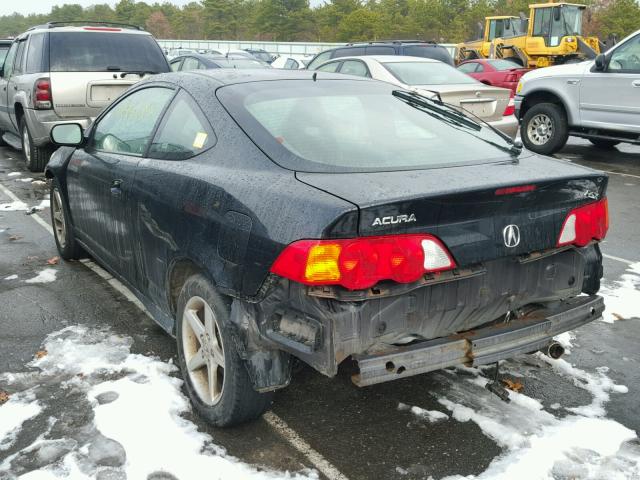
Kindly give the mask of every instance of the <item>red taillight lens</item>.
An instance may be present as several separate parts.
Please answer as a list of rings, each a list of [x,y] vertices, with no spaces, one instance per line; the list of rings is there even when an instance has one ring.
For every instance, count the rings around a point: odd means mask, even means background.
[[[506,75],[504,81],[507,82],[514,83],[518,81],[518,75],[514,73],[511,73]]]
[[[507,106],[503,114],[503,116],[509,116],[514,114],[515,112],[515,103],[514,96],[513,92],[511,92],[509,101]]]
[[[294,281],[309,285],[341,285],[350,290],[367,289],[382,280],[391,280],[401,283],[410,283],[418,280],[426,273],[438,272],[455,268],[456,264],[446,248],[437,238],[430,235],[393,235],[391,236],[365,237],[352,239],[328,240],[301,240],[288,245],[272,265],[271,272]]]
[[[558,239],[557,246],[562,246],[570,244],[582,247],[586,245],[593,240],[599,241],[605,238],[609,227],[608,202],[606,198],[593,203],[579,207],[570,211],[563,224],[560,235]]]
[[[34,91],[34,107],[37,109],[48,109],[52,108],[51,84],[49,79],[40,79],[35,82]]]

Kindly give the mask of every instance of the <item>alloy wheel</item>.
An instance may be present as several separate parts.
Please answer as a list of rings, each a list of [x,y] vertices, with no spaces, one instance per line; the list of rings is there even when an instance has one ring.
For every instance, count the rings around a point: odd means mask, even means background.
[[[53,222],[56,237],[61,248],[63,249],[66,245],[66,227],[62,199],[58,188],[54,188],[51,205]]]
[[[553,123],[550,117],[545,114],[539,114],[534,116],[529,123],[527,130],[527,134],[530,141],[534,144],[540,146],[545,145],[552,137],[554,132]]]
[[[30,140],[28,130],[25,125],[23,129],[22,134],[22,143],[23,151],[26,161],[28,167],[31,163],[31,153]]]
[[[194,296],[188,300],[183,313],[182,324],[182,345],[189,378],[200,400],[207,405],[215,405],[220,401],[224,387],[225,360],[223,344],[219,326],[213,311],[206,301],[200,297]]]

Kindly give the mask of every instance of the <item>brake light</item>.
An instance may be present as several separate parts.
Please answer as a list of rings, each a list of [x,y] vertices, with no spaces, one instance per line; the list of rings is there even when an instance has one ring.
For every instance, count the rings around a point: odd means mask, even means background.
[[[517,81],[518,79],[518,75],[515,73],[511,73],[506,75],[504,81],[506,82],[513,83]]]
[[[82,29],[90,31],[121,31],[121,29],[120,28],[106,27],[85,27]]]
[[[401,283],[410,283],[419,280],[424,274],[453,269],[457,266],[445,246],[436,237],[429,235],[391,235],[383,236],[333,240],[301,240],[288,245],[272,265],[271,272],[294,281],[309,285],[341,285],[350,290],[366,289],[383,280],[391,280]]]
[[[562,246],[570,244],[582,247],[586,245],[593,240],[599,241],[605,238],[609,227],[608,200],[604,198],[596,202],[573,209],[569,213],[564,221],[559,238],[558,237],[557,246]]]
[[[51,109],[52,105],[51,84],[50,79],[46,78],[36,80],[34,88],[34,108],[39,109]]]
[[[510,98],[507,106],[503,114],[503,116],[509,116],[514,114],[515,112],[515,104],[514,95],[512,91],[510,94]]]
[[[496,196],[505,195],[528,192],[536,190],[536,185],[523,185],[521,186],[507,187],[498,189],[494,192]]]

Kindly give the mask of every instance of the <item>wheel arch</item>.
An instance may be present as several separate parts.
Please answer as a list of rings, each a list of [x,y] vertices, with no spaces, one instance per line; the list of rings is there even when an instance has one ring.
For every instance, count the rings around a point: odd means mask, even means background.
[[[570,125],[573,123],[572,112],[567,108],[567,104],[566,100],[556,93],[549,90],[540,89],[526,94],[521,107],[519,115],[519,120],[522,120],[529,109],[535,105],[541,103],[552,103],[560,106],[565,114]]]
[[[202,274],[206,276],[211,280],[210,276],[205,268],[190,258],[185,256],[176,258],[171,262],[167,271],[166,284],[167,299],[171,315],[176,315],[178,299],[183,286],[188,278],[196,274]],[[211,283],[215,286],[215,281]]]
[[[21,121],[24,116],[24,107],[20,101],[15,101],[14,104],[14,112],[16,120],[17,128],[18,128],[19,134],[21,134],[20,129],[20,127]]]

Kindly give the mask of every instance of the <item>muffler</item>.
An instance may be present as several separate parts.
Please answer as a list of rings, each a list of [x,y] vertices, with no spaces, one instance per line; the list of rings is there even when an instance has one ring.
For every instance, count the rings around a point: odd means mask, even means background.
[[[540,353],[541,352],[553,359],[558,359],[564,354],[565,350],[563,346],[557,341],[552,341],[546,346],[540,349]]]

